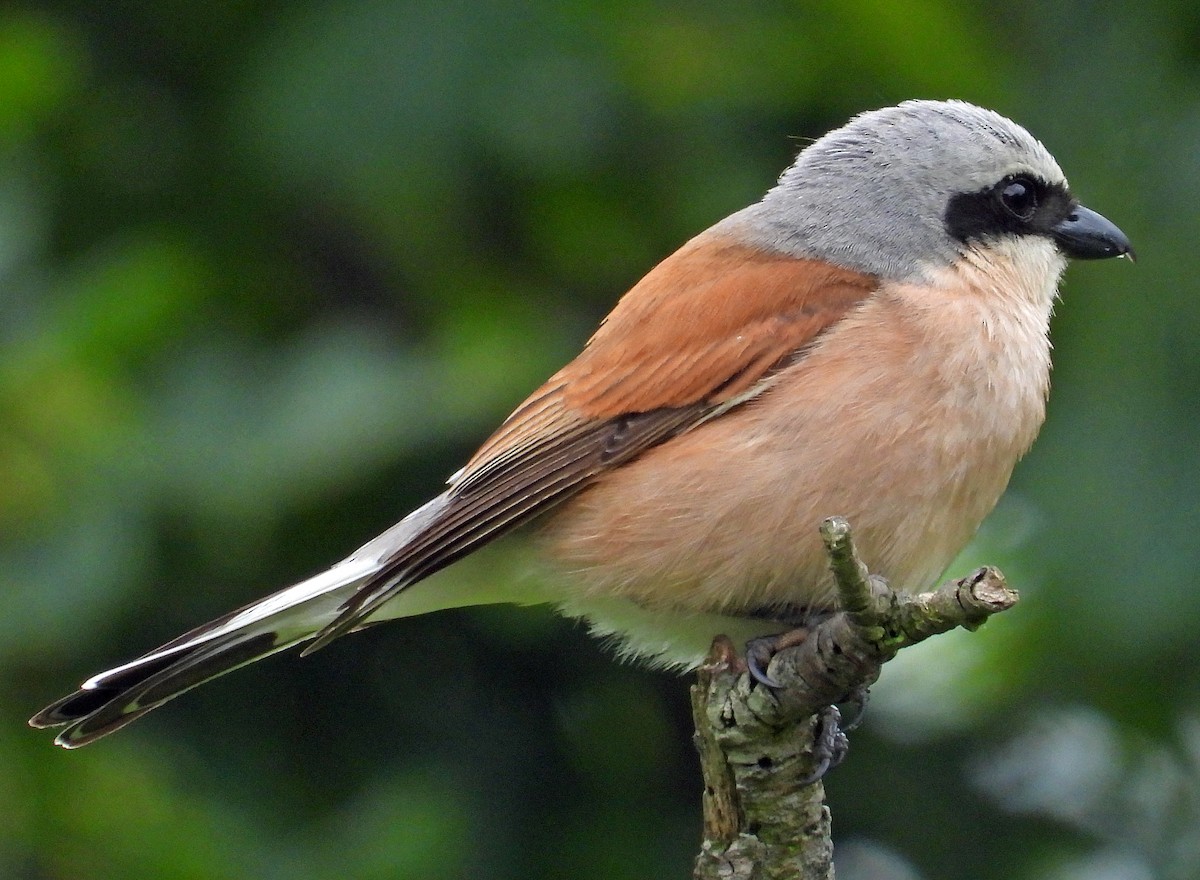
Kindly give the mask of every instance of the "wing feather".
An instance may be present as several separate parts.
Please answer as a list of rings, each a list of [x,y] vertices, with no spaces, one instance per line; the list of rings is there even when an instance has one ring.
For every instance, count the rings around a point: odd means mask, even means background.
[[[444,508],[421,532],[395,550],[382,567],[343,604],[337,617],[316,635],[306,654],[361,624],[398,592],[579,491],[598,475],[699,424],[716,412],[747,399],[768,382],[772,372],[801,354],[822,333],[869,296],[878,285],[875,278],[817,261],[803,260],[743,245],[709,232],[690,242],[652,271],[622,299],[579,356],[522,403],[452,481]]]

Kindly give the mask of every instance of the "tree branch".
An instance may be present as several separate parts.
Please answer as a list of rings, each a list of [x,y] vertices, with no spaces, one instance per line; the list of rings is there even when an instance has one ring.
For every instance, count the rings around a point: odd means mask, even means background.
[[[990,615],[1011,608],[1019,598],[996,568],[986,567],[932,592],[914,595],[892,591],[884,580],[871,575],[855,551],[848,522],[835,516],[820,526],[835,580],[840,611],[811,628],[801,644],[779,651],[770,664],[768,675],[783,686],[777,692],[752,682],[729,639],[715,639],[709,663],[702,667],[691,690],[696,742],[704,776],[704,841],[694,869],[695,880],[833,880],[831,819],[819,777],[844,744],[834,704],[862,693],[877,680],[883,664],[903,648],[955,628],[977,629]]]

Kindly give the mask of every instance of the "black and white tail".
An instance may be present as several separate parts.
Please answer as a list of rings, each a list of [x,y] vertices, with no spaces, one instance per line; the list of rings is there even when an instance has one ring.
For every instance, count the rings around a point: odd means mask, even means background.
[[[309,640],[336,621],[350,599],[364,587],[384,578],[394,586],[405,573],[391,571],[393,561],[436,520],[449,501],[447,495],[439,496],[329,570],[198,627],[135,660],[91,677],[74,693],[51,704],[29,720],[32,726],[41,728],[67,725],[54,742],[69,749],[85,745],[126,725],[185,691],[261,658]]]
[[[590,420],[564,407],[561,384],[551,381],[519,408],[465,470],[451,478],[450,488],[329,570],[200,627],[135,660],[90,678],[74,693],[48,706],[29,721],[35,727],[66,726],[55,741],[68,749],[84,745],[118,729],[183,692],[234,669],[291,646],[310,641],[306,653],[366,624],[450,607],[513,601],[546,601],[510,595],[490,586],[483,597],[439,589],[430,597],[409,589],[439,570],[583,489],[598,473],[617,467],[649,448],[700,422],[719,405],[701,402],[673,408],[666,407],[605,420]]]

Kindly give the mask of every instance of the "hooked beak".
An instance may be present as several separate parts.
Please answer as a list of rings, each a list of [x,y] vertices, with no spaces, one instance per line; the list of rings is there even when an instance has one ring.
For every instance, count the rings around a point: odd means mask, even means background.
[[[1124,256],[1134,261],[1135,254],[1127,237],[1116,225],[1100,214],[1081,205],[1076,205],[1068,216],[1049,231],[1063,253],[1070,257],[1080,259],[1101,259]]]

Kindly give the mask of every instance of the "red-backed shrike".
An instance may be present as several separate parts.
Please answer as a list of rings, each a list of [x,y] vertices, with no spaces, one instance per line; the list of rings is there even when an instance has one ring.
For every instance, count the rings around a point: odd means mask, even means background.
[[[56,742],[69,747],[87,744],[208,679],[297,643],[312,649],[368,623],[465,603],[460,595],[441,600],[426,577],[539,514],[544,555],[558,571],[559,605],[603,634],[618,636],[626,652],[662,666],[689,667],[699,663],[717,633],[743,640],[781,632],[801,613],[831,609],[833,599],[818,523],[834,513],[850,519],[864,561],[898,588],[925,589],[941,574],[994,506],[1043,421],[1050,366],[1048,320],[1067,259],[1132,255],[1128,240],[1114,224],[1076,202],[1054,157],[1024,129],[995,113],[961,102],[911,101],[857,117],[805,149],[761,201],[717,223],[664,260],[622,298],[580,354],[518,407],[438,496],[329,570],[187,633],[143,657],[96,676],[31,719],[34,726],[66,726]]]

